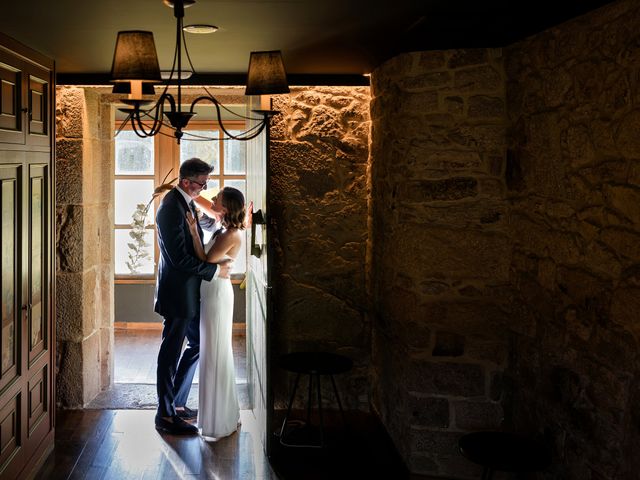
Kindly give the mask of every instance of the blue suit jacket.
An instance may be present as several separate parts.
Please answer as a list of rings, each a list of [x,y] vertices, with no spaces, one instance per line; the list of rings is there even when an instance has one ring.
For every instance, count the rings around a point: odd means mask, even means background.
[[[155,294],[155,312],[166,317],[190,318],[198,314],[200,309],[200,284],[203,279],[209,281],[213,278],[217,265],[203,262],[197,258],[186,218],[186,213],[189,208],[183,196],[174,188],[165,195],[156,214],[156,225],[160,256]],[[203,234],[199,228],[201,239]]]

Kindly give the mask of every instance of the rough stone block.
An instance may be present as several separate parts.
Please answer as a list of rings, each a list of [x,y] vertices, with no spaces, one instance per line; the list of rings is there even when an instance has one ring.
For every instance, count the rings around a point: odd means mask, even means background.
[[[474,65],[478,65],[486,63],[488,59],[488,53],[487,49],[480,48],[476,49],[465,49],[453,50],[448,60],[447,65],[448,67],[453,69],[463,67]]]
[[[418,93],[405,93],[398,98],[399,102],[397,106],[398,112],[399,115],[412,114],[416,113],[423,114],[438,112],[439,108],[439,97],[437,92],[422,92]]]
[[[449,402],[446,398],[434,397],[421,397],[410,394],[409,399],[408,411],[410,415],[408,419],[409,424],[416,426],[421,426],[437,428],[448,428],[450,420],[449,409]]]
[[[394,270],[402,271],[415,278],[446,276],[446,278],[473,278],[478,279],[485,278],[503,282],[508,276],[510,246],[508,238],[504,235],[491,232],[484,233],[469,231],[460,231],[444,228],[431,228],[421,225],[406,225],[402,232],[392,233],[389,244],[394,248],[382,253],[395,263]],[[413,256],[405,256],[402,252],[414,252]]]
[[[422,454],[414,454],[416,453],[410,455],[409,462],[409,468],[412,473],[423,474],[431,474],[438,473],[439,468],[438,464],[431,456]]]
[[[455,357],[462,356],[465,352],[465,340],[464,336],[448,332],[438,331],[436,335],[435,345],[432,354],[435,357],[441,356],[450,357]]]
[[[488,336],[470,336],[466,338],[465,345],[465,352],[467,356],[475,360],[488,361],[496,365],[504,365],[508,357],[508,344],[507,340],[498,336],[506,336],[502,332],[496,334],[496,338],[491,338]]]
[[[104,388],[113,384],[114,376],[114,362],[115,358],[114,341],[114,332],[113,325],[109,327],[102,327],[100,330],[100,350],[101,354],[100,359],[101,364],[100,381],[101,388]]]
[[[445,109],[448,113],[455,114],[462,114],[464,110],[464,101],[462,97],[458,96],[447,96],[444,100]]]
[[[418,67],[425,70],[432,70],[442,68],[445,66],[445,51],[422,51],[419,55]]]
[[[74,161],[69,161],[65,159],[58,159],[56,162],[56,204],[59,208],[65,205],[80,204],[82,201],[83,195],[82,168],[77,165]]]
[[[484,153],[499,154],[503,153],[506,141],[506,129],[504,125],[499,124],[497,125],[466,125],[453,128],[447,132],[446,137],[453,144],[450,148],[464,147],[472,149],[474,151],[479,151]]]
[[[57,251],[58,267],[61,271],[68,272],[81,272],[83,268],[83,210],[81,206],[74,205],[70,205],[63,208],[58,208],[57,213],[56,225],[58,229],[57,240]]]
[[[458,454],[458,440],[460,436],[459,432],[440,431],[420,429],[411,428],[410,432],[411,452],[419,452],[438,455],[454,455]]]
[[[102,373],[100,357],[101,357],[100,340],[100,336],[99,331],[95,331],[92,335],[84,339],[82,343],[82,384],[83,382],[82,393],[83,405],[85,405],[95,398],[101,392],[101,383]]]
[[[458,200],[470,197],[475,197],[478,193],[478,183],[477,179],[468,177],[457,177],[443,180],[425,180],[418,182],[413,182],[405,184],[399,191],[398,196],[400,201],[417,202],[444,201]]]
[[[398,83],[400,90],[406,92],[418,92],[443,88],[450,85],[452,80],[452,77],[450,73],[446,71],[440,72],[433,72],[411,77],[402,78]]]
[[[57,405],[67,408],[81,408],[84,406],[83,395],[83,375],[82,371],[84,358],[82,348],[82,343],[73,341],[62,341],[58,338],[57,347],[57,353],[60,360],[60,368],[56,377],[56,401]]]
[[[83,335],[83,326],[84,300],[82,295],[83,289],[83,275],[80,273],[68,273],[58,272],[56,276],[56,319],[57,337],[59,341],[77,343],[81,342]]]
[[[57,137],[82,138],[83,134],[84,102],[84,94],[82,88],[72,87],[57,87],[56,92],[56,107]]]
[[[503,419],[503,413],[502,408],[499,404],[492,402],[474,402],[465,401],[461,402],[453,402],[453,406],[455,413],[455,420],[457,428],[469,431],[478,430],[490,430],[499,428]]]
[[[485,380],[484,369],[479,365],[464,363],[460,363],[417,361],[413,360],[409,365],[407,373],[407,390],[417,392],[470,397],[485,395]]]
[[[614,290],[611,302],[611,320],[617,324],[625,328],[630,331],[635,335],[636,339],[640,338],[640,324],[637,319],[637,315],[640,310],[640,288],[634,287],[618,288]]]
[[[504,88],[503,79],[501,73],[491,66],[487,65],[483,65],[462,70],[456,71],[454,75],[454,80],[453,84],[454,88],[462,92],[501,92]]]
[[[479,95],[477,96],[473,96],[468,99],[468,114],[469,118],[502,118],[505,114],[505,107],[503,98]]]

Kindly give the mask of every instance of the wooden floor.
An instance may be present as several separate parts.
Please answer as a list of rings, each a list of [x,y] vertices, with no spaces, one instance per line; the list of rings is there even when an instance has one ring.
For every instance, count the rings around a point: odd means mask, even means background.
[[[325,480],[367,478],[403,479],[408,477],[405,467],[397,456],[384,431],[372,417],[355,412],[349,419],[350,430],[345,431],[338,417],[327,412],[327,432],[329,447],[323,450],[285,447],[280,445],[277,437],[273,437],[273,454],[270,463],[259,440],[253,414],[250,410],[241,410],[242,428],[231,436],[214,443],[206,442],[198,436],[183,437],[160,434],[154,428],[155,408],[148,410],[94,410],[57,411],[55,448],[35,478],[40,479],[169,480],[180,479],[243,480],[279,479],[284,480]],[[155,384],[155,367],[160,338],[160,331],[116,331],[115,380],[134,388]],[[245,338],[237,335],[233,337],[237,384],[246,383]],[[276,418],[282,418],[284,412],[276,412]]]
[[[161,330],[141,329],[116,329],[114,336],[114,383],[156,384],[156,363],[161,340]],[[236,374],[236,383],[246,383],[246,338],[244,333],[233,333],[233,349]],[[194,383],[198,383],[198,375],[197,370],[194,379]]]
[[[135,410],[77,410],[58,412],[56,431],[55,449],[35,478],[44,480],[73,479],[137,480],[158,479],[166,480],[181,479],[243,480],[248,479],[264,480],[278,478],[271,468],[253,428],[253,417],[250,411],[241,411],[242,425],[240,431],[217,442],[206,442],[198,436],[183,437],[159,434],[154,427],[155,411]]]

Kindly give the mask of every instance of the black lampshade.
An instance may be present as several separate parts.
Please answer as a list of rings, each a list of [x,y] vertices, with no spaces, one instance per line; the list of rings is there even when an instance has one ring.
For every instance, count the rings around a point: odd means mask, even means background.
[[[123,82],[115,82],[112,92],[114,94],[132,94],[131,82],[127,82],[121,81]],[[142,83],[142,95],[155,95],[155,91],[154,87],[152,83]]]
[[[137,80],[142,82],[161,83],[160,70],[152,32],[144,31],[120,31],[118,35],[113,60],[111,74],[111,79],[116,82]]]
[[[281,94],[290,92],[281,53],[278,49],[278,51],[267,51],[251,52],[246,85],[245,95],[254,95]]]

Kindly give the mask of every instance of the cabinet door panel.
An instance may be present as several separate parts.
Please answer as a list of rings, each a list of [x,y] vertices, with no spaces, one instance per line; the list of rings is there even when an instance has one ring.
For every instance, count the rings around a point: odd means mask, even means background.
[[[22,92],[23,72],[16,66],[17,62],[11,62],[12,58],[8,56],[5,52],[0,51],[0,143],[6,143],[25,144],[25,134],[22,122],[23,117],[22,110]]]
[[[21,205],[22,201],[21,182],[21,167],[14,165],[2,165],[0,169],[0,223],[1,227],[0,240],[0,290],[2,297],[2,322],[0,332],[0,391],[7,387],[20,374],[19,369],[21,362],[20,333],[22,312],[20,295],[21,291],[21,277],[18,272],[21,255]]]
[[[29,74],[27,99],[28,103],[28,138],[27,143],[31,145],[45,146],[49,146],[49,118],[48,83],[46,75],[37,75]]]
[[[3,477],[11,478],[19,472],[24,464],[26,459],[20,458],[19,451],[23,446],[23,442],[21,433],[23,429],[23,417],[21,413],[22,401],[21,394],[19,393],[10,397],[4,404],[0,406],[0,471]]]
[[[46,247],[47,249],[48,226],[46,213],[48,209],[47,174],[48,169],[46,165],[30,165],[28,198],[29,206],[29,255],[30,255],[28,280],[29,284],[28,291],[29,299],[28,310],[29,366],[48,348],[47,324],[48,300],[46,296],[46,285],[44,277],[47,271],[46,266],[48,261]]]

